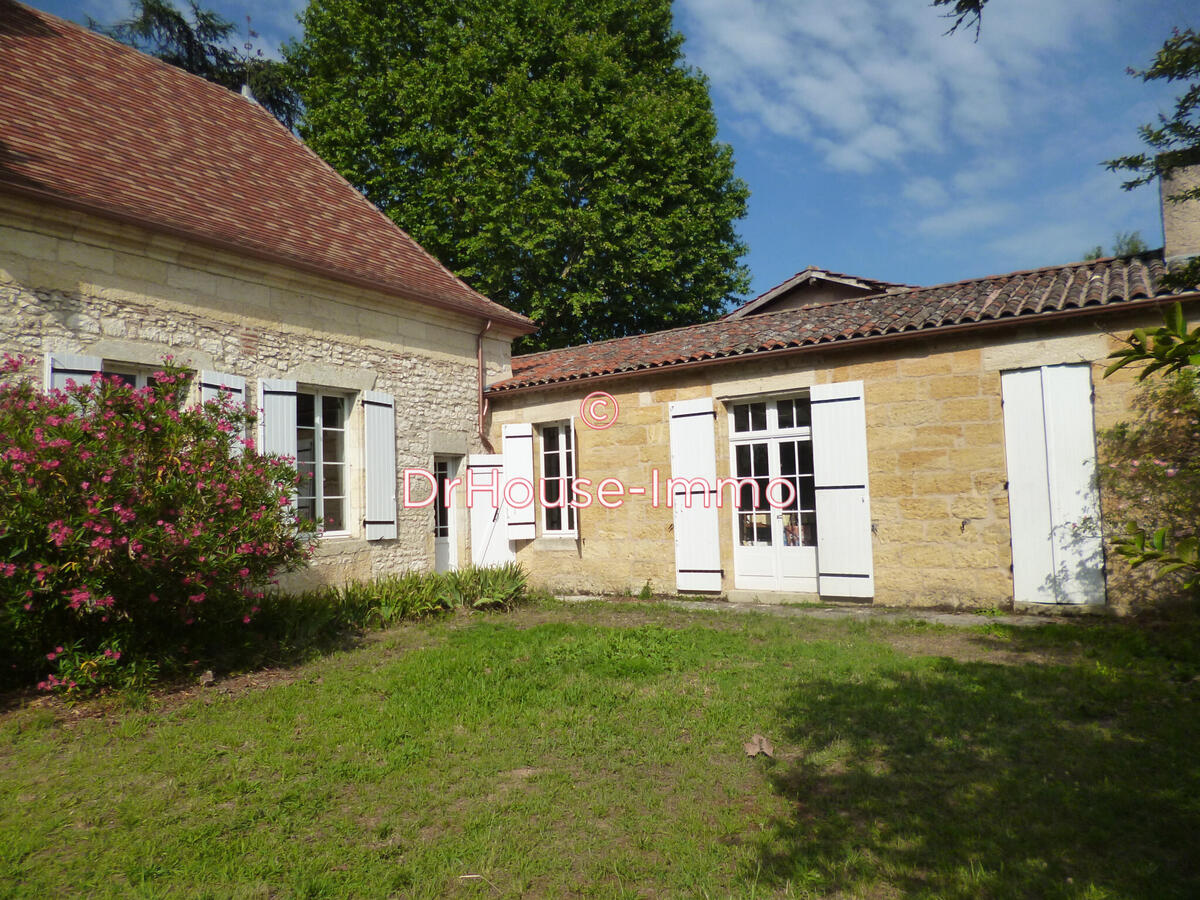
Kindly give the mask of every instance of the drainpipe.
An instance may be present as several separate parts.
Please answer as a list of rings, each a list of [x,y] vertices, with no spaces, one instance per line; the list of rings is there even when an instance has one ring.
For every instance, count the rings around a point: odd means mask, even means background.
[[[490,319],[485,321],[484,327],[477,336],[478,393],[478,432],[480,440],[486,452],[492,455],[495,451],[486,434],[485,427],[485,420],[488,409],[488,402],[485,396],[485,368],[483,348],[484,337],[493,324]]]

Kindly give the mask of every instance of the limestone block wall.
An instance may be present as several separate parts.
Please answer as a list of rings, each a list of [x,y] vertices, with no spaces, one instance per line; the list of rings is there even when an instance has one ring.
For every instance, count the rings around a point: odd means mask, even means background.
[[[603,389],[617,397],[621,412],[616,426],[595,432],[576,420],[579,475],[597,481],[606,476],[648,486],[656,467],[663,481],[670,475],[668,402],[702,396],[715,398],[717,475],[730,476],[728,411],[732,401],[799,390],[822,382],[860,380],[864,383],[877,604],[985,608],[1012,603],[1012,562],[1000,373],[1010,369],[1080,362],[1091,363],[1098,429],[1128,417],[1132,375],[1102,378],[1106,355],[1117,346],[1116,334],[1161,321],[1150,311],[1103,320],[992,329],[960,337],[908,339],[868,349],[793,354],[760,361],[743,360],[673,373],[667,371],[492,399],[492,435],[498,441],[502,424],[512,422],[542,423],[578,416],[580,400],[592,390]],[[637,591],[648,579],[655,590],[674,591],[674,551],[671,510],[642,498],[629,498],[620,510],[587,509],[580,512],[578,541],[537,539],[519,547],[518,556],[536,579],[559,591]],[[733,588],[733,512],[729,503],[721,514],[721,557],[725,592]]]
[[[347,431],[350,472],[349,537],[325,541],[311,570],[293,584],[364,578],[382,572],[431,568],[433,557],[432,512],[427,509],[399,509],[397,540],[366,542],[361,524],[365,500],[362,473],[362,391],[386,391],[396,397],[396,468],[432,468],[434,453],[463,455],[483,449],[477,432],[478,394],[475,342],[483,322],[448,312],[80,214],[38,208],[19,200],[0,197],[0,351],[38,356],[48,352],[81,353],[151,367],[169,353],[191,367],[241,375],[247,378],[247,398],[256,398],[258,378],[289,378],[305,386],[335,390],[354,400]],[[493,328],[485,342],[485,366],[491,379],[508,375],[510,335]],[[470,558],[464,513],[458,510],[459,559]]]

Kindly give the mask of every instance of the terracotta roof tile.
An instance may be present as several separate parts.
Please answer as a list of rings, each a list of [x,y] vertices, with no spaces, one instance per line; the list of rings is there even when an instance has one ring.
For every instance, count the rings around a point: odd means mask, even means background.
[[[5,0],[0,2],[0,188],[222,246],[429,304],[452,308],[532,332],[530,320],[483,297],[448,271],[256,103],[60,18]]]
[[[1124,258],[1109,258],[831,302],[804,308],[742,317],[516,357],[512,362],[513,377],[489,387],[489,393],[546,387],[583,379],[809,347],[816,348],[894,335],[923,335],[954,326],[1000,324],[1019,318],[1054,315],[1092,308],[1101,313],[1118,312],[1130,303],[1182,295],[1157,287],[1157,280],[1165,271],[1161,250]]]

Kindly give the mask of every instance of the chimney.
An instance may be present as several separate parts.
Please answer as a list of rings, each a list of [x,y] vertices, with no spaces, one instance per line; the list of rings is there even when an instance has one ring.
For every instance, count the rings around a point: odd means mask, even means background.
[[[1200,188],[1200,164],[1178,169],[1160,179],[1160,193],[1164,239],[1164,258],[1167,265],[1179,264],[1200,255],[1200,197],[1172,203],[1168,198],[1187,190]]]
[[[257,104],[257,101],[249,85],[244,83],[241,88],[240,92],[242,96],[252,102]]]

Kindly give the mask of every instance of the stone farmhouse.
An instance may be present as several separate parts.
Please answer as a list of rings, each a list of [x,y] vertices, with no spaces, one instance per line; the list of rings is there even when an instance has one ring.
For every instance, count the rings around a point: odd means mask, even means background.
[[[519,559],[537,581],[561,591],[661,590],[769,601],[846,598],[886,605],[1104,607],[1120,595],[1099,534],[1104,499],[1096,488],[1096,430],[1128,416],[1133,375],[1101,379],[1105,358],[1131,328],[1157,325],[1162,304],[1180,299],[1195,320],[1200,292],[1168,293],[1158,281],[1172,261],[1200,254],[1200,211],[1195,204],[1164,207],[1165,250],[920,288],[810,268],[715,322],[511,359],[511,341],[536,325],[475,292],[449,272],[253,102],[46,13],[0,1],[0,351],[41,358],[47,387],[106,371],[143,384],[167,353],[196,370],[195,400],[226,388],[260,409],[259,445],[290,456],[312,477],[296,502],[327,529],[308,580],[331,582],[389,572]]]
[[[770,601],[848,598],[888,605],[1105,607],[1114,566],[1105,560],[1100,530],[1102,500],[1096,484],[1096,430],[1123,420],[1130,411],[1132,373],[1101,378],[1109,354],[1132,328],[1161,325],[1160,305],[1178,299],[1193,320],[1200,312],[1200,292],[1170,294],[1157,286],[1167,261],[1200,254],[1199,204],[1164,206],[1165,250],[923,287],[900,285],[808,268],[719,321],[514,358],[512,377],[490,385],[492,439],[502,448],[505,475],[548,485],[532,507],[518,508],[524,492],[508,492],[506,543],[488,550],[496,559],[514,555],[540,580],[561,591],[662,589]],[[562,498],[585,494],[578,509],[559,509]]]
[[[196,398],[213,396],[221,385],[261,408],[260,446],[295,457],[310,479],[297,498],[301,511],[324,522],[326,534],[311,574],[322,582],[413,568],[449,567],[467,556],[466,529],[427,509],[402,509],[397,502],[397,470],[410,467],[449,472],[487,445],[479,413],[484,382],[508,377],[511,339],[535,329],[529,320],[484,298],[452,275],[254,102],[59,18],[0,0],[0,351],[43,359],[48,386],[104,371],[142,384],[168,353],[197,371]]]

